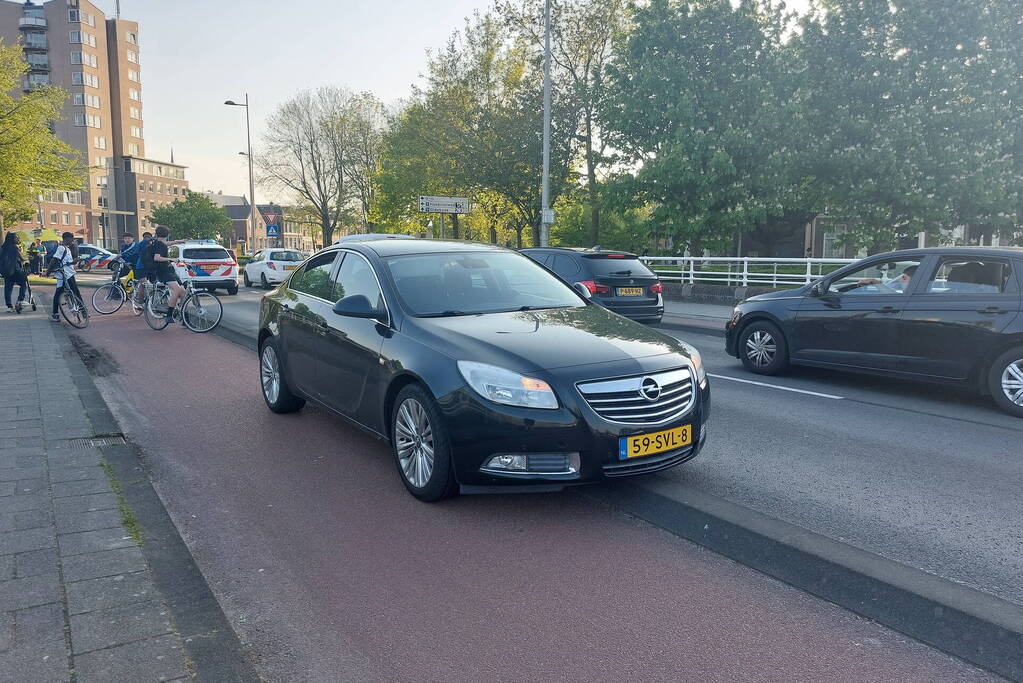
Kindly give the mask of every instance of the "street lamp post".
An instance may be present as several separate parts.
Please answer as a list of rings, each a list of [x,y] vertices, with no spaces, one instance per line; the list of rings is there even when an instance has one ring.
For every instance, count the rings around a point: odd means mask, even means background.
[[[544,15],[545,32],[544,65],[543,114],[543,149],[542,188],[541,207],[542,211],[540,237],[542,247],[549,246],[549,233],[553,218],[549,204],[550,198],[549,176],[550,172],[550,138],[551,116],[551,90],[550,77],[551,45],[550,26],[551,0],[545,0]]]
[[[251,134],[249,108],[249,97],[246,92],[244,105],[237,103],[232,100],[227,100],[224,104],[230,106],[243,106],[246,110],[247,151],[245,154],[248,159],[249,185],[250,193],[249,197],[250,201],[250,227],[251,233],[247,242],[249,247],[255,238],[257,221],[256,216],[256,205],[254,191],[253,157],[251,147]]]

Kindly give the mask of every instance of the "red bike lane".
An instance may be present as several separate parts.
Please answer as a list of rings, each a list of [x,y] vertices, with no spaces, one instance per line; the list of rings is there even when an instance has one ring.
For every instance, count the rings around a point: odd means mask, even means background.
[[[421,503],[406,494],[386,446],[313,406],[292,415],[270,414],[260,397],[256,357],[251,351],[212,334],[196,335],[176,324],[158,333],[124,310],[112,316],[95,316],[87,330],[71,331],[95,351],[88,362],[128,439],[140,447],[161,497],[243,642],[250,643],[263,675],[272,680],[372,680],[939,681],[990,680],[994,677],[880,626],[570,491],[561,494],[464,496],[434,506]]]

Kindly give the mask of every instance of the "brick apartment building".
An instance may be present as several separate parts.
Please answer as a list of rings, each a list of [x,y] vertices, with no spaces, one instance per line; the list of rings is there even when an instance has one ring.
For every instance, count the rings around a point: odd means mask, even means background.
[[[21,41],[30,70],[22,86],[27,90],[44,85],[59,86],[70,93],[62,119],[53,123],[56,135],[79,151],[90,168],[87,184],[78,192],[46,193],[39,198],[37,218],[22,225],[20,229],[44,228],[73,232],[85,241],[115,249],[122,232],[138,233],[151,225],[150,210],[184,196],[188,186],[183,166],[146,157],[144,136],[139,24],[107,15],[88,0],[49,0],[40,3],[0,0],[0,40],[9,45]]]

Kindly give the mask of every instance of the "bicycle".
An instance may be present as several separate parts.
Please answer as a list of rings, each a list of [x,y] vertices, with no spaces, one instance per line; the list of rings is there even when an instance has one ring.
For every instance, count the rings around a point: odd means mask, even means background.
[[[178,320],[190,330],[197,333],[209,332],[220,323],[223,313],[223,306],[219,298],[209,291],[197,291],[192,280],[188,279],[184,284],[186,293],[175,312],[174,320]],[[154,330],[163,330],[169,323],[165,316],[169,306],[170,288],[164,283],[157,283],[147,297],[144,315],[147,324]]]
[[[67,322],[78,329],[83,329],[88,326],[90,319],[90,314],[83,300],[76,290],[65,285],[61,298],[59,307],[61,313]]]
[[[124,279],[123,284],[119,276],[122,265],[126,263],[121,257],[113,260],[116,266],[113,270],[110,282],[101,286],[94,291],[92,298],[93,307],[99,314],[108,315],[117,312],[123,305],[126,300],[131,301],[134,315],[141,315],[144,311],[146,294],[145,289],[145,282],[137,280],[134,276],[134,267]]]

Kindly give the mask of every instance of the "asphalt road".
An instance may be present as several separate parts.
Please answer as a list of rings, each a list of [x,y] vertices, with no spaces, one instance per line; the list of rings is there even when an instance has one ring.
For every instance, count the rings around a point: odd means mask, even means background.
[[[575,493],[540,495],[463,496],[439,505],[423,505],[405,493],[386,447],[315,408],[284,416],[270,414],[260,399],[255,358],[249,350],[214,335],[195,335],[177,325],[156,333],[126,312],[95,320],[79,337],[102,353],[92,364],[98,383],[130,439],[142,447],[162,499],[243,641],[250,644],[268,680],[457,680],[928,681],[986,680],[985,673]],[[229,317],[250,315],[256,303],[254,294],[223,298]],[[745,419],[728,417],[728,389],[721,388],[714,430]],[[722,459],[717,449],[707,465]]]

